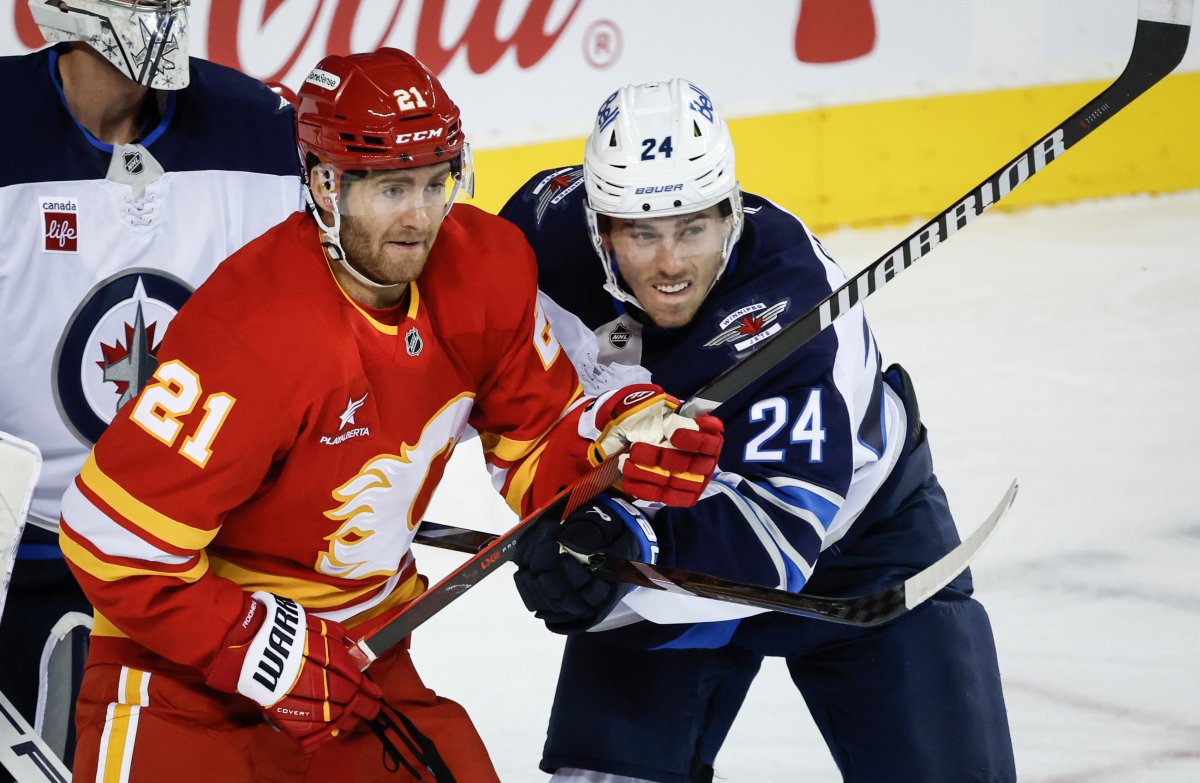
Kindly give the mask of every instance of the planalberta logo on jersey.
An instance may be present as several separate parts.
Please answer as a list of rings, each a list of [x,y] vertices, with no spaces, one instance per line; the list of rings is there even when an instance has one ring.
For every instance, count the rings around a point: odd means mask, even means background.
[[[92,445],[124,404],[137,395],[156,371],[158,364],[157,352],[168,325],[193,291],[183,280],[157,270],[132,268],[100,282],[84,298],[68,322],[58,345],[52,365],[53,390],[63,422],[85,444]]]
[[[78,253],[78,217],[79,209],[77,201],[70,197],[44,197],[38,198],[44,232],[44,240],[43,251],[53,253]]]
[[[703,345],[706,347],[718,347],[732,342],[735,351],[743,351],[779,332],[782,328],[776,319],[788,308],[789,300],[785,299],[770,306],[757,302],[738,309],[724,317],[720,322],[719,327],[722,331],[715,337]]]
[[[347,430],[350,425],[358,425],[356,415],[365,404],[369,392],[364,392],[360,397],[349,396],[346,407],[338,417],[338,425],[337,434],[332,436],[326,435],[320,435],[319,442],[324,445],[337,445],[349,440],[370,435],[370,428],[366,426],[356,426]]]

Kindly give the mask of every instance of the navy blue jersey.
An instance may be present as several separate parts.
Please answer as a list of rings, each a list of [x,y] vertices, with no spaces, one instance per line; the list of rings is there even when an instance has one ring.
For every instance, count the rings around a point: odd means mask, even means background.
[[[727,435],[717,475],[703,499],[691,509],[657,508],[653,523],[660,536],[663,563],[796,592],[805,584],[821,551],[842,536],[889,473],[902,447],[907,421],[902,401],[881,377],[879,352],[860,305],[721,408]],[[563,313],[547,306],[557,332],[585,380],[607,377],[588,364],[587,357],[602,365],[641,366],[667,391],[685,399],[753,350],[755,346],[807,312],[847,279],[800,219],[766,199],[745,193],[745,226],[726,270],[687,327],[666,330],[642,321],[640,312],[626,309],[603,289],[604,273],[587,228],[581,168],[572,167],[540,172],[512,197],[500,214],[522,228],[538,256],[540,288],[558,307],[578,318],[586,329],[560,323]],[[752,613],[744,607],[674,596],[651,590],[634,590],[623,604],[639,617],[662,623],[720,620]],[[732,624],[708,623],[678,644],[717,645],[732,632]],[[571,345],[572,335],[587,333],[595,341],[585,351]],[[622,623],[619,610],[609,619]]]
[[[299,165],[294,144],[294,110],[262,83],[231,68],[192,57],[188,88],[162,92],[166,102],[158,116],[148,118],[139,141],[168,172],[219,170],[298,177]],[[0,187],[21,183],[95,179],[104,179],[109,168],[113,146],[97,140],[73,119],[65,104],[55,62],[67,44],[60,44],[23,56],[0,57],[0,78],[6,86],[5,112],[0,113],[0,138],[19,141],[21,152],[0,169]]]

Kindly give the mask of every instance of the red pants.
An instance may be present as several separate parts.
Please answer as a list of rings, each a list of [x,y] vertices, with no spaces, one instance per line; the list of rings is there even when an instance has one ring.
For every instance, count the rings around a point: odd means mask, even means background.
[[[76,715],[77,740],[73,779],[82,783],[284,783],[392,783],[415,780],[402,768],[392,772],[384,766],[382,743],[365,725],[328,741],[312,753],[304,753],[292,738],[266,724],[260,707],[242,696],[213,691],[200,678],[178,673],[147,672],[111,663],[89,663],[82,684]],[[498,783],[498,778],[479,735],[461,705],[438,696],[422,683],[406,650],[398,646],[371,666],[369,673],[381,687],[386,702],[410,719],[435,745],[459,783]],[[94,646],[129,641],[93,638]],[[427,783],[433,776],[421,769]]]

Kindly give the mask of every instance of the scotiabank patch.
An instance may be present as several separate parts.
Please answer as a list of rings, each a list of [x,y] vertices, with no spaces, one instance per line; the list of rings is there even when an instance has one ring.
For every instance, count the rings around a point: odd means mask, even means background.
[[[44,231],[44,252],[77,253],[79,237],[78,224],[78,204],[74,198],[64,197],[43,197],[39,199]]]

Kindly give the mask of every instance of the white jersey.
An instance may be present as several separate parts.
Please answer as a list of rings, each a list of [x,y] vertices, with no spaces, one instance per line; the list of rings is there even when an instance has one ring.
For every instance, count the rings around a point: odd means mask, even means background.
[[[0,330],[5,348],[0,354],[0,428],[39,446],[45,462],[30,514],[33,524],[56,530],[60,499],[99,435],[123,403],[137,394],[156,368],[155,353],[170,321],[189,295],[223,259],[301,207],[301,195],[292,128],[292,111],[260,83],[226,68],[194,59],[190,87],[167,94],[161,117],[136,145],[105,146],[72,120],[58,89],[55,48],[20,57],[0,58],[0,81],[19,88],[0,123],[4,138],[34,138],[24,161],[0,175],[0,217],[6,230],[6,249],[0,256]]]

